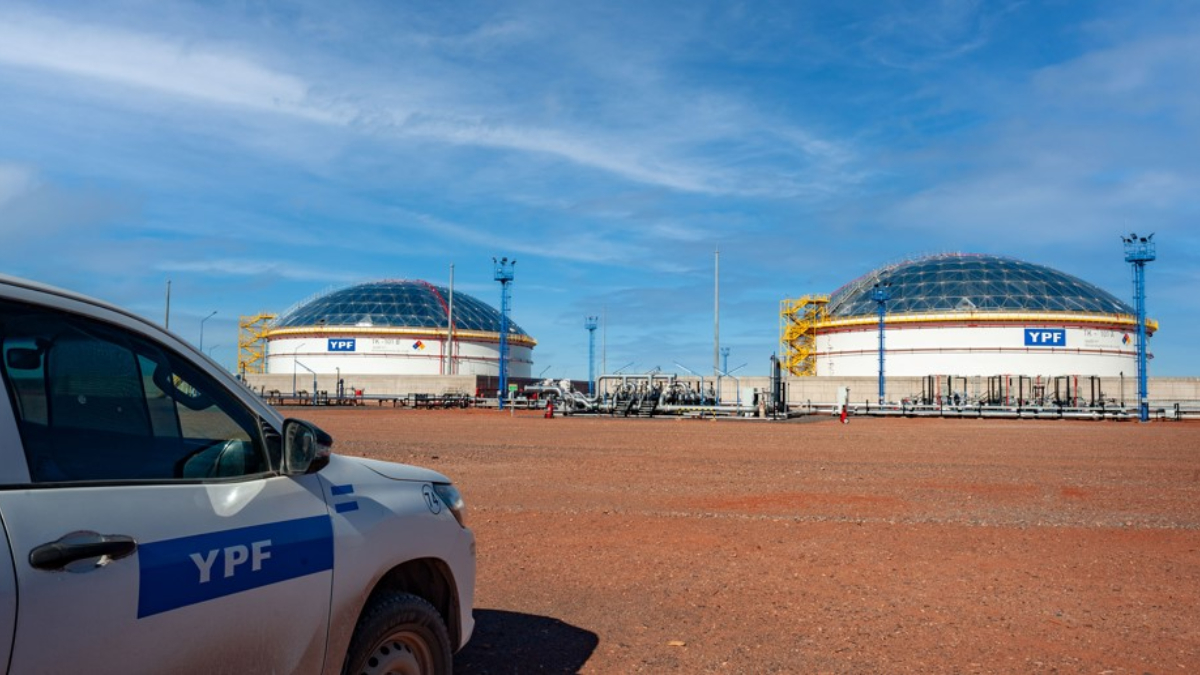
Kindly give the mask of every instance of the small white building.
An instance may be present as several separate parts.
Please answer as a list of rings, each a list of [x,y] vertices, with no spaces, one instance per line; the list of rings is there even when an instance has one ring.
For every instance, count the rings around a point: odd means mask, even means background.
[[[1003,257],[984,255],[947,254],[927,257],[877,269],[845,285],[830,295],[823,319],[815,324],[816,375],[823,376],[873,376],[879,374],[879,318],[875,290],[887,292],[884,337],[885,371],[887,376],[922,376],[933,375],[990,376],[994,375],[1136,377],[1137,326],[1135,309],[1109,293],[1085,281],[1052,268]],[[1157,323],[1147,320],[1147,335],[1157,330]]]
[[[266,373],[275,375],[302,373],[357,375],[499,375],[501,316],[497,309],[467,294],[456,292],[420,280],[385,280],[356,285],[324,294],[294,307],[282,315],[266,333]],[[510,320],[508,324],[509,377],[530,377],[535,340]]]

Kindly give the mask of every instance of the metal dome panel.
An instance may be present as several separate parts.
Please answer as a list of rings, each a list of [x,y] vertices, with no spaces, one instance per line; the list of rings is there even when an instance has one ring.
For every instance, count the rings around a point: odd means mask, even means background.
[[[1078,278],[1048,267],[1003,257],[986,255],[947,254],[927,257],[877,269],[851,282],[831,295],[828,307],[830,318],[868,316],[877,314],[877,303],[871,298],[875,284],[889,284],[888,315],[961,312],[1059,312],[1133,315],[1135,311],[1129,305],[1107,292]]]
[[[376,327],[445,329],[447,325],[449,289],[422,281],[404,280],[386,280],[361,284],[333,291],[301,304],[285,313],[275,324],[275,328],[330,327]],[[498,310],[468,294],[456,290],[454,298],[455,329],[499,333],[501,318]],[[510,335],[528,336],[511,319],[508,323]]]

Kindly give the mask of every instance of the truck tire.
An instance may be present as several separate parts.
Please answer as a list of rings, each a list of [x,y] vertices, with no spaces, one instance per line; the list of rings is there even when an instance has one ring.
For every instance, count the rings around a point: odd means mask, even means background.
[[[388,593],[375,598],[361,616],[350,644],[343,670],[343,675],[450,675],[452,668],[452,655],[447,629],[439,612],[427,601],[417,596],[405,593]]]

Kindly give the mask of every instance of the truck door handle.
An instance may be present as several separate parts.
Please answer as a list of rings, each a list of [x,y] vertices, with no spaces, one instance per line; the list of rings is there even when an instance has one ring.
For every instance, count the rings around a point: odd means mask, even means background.
[[[73,532],[57,540],[36,547],[29,553],[29,562],[34,568],[46,570],[62,570],[71,563],[92,558],[106,558],[114,560],[130,556],[137,548],[137,540],[125,535],[103,535],[93,532]]]

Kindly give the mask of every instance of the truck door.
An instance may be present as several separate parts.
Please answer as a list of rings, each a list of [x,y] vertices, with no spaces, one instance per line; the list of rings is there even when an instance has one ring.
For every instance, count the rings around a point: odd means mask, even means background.
[[[25,458],[26,484],[0,486],[0,510],[12,552],[18,608],[15,633],[0,630],[0,639],[13,634],[10,671],[22,673],[101,672],[145,673],[224,672],[319,672],[323,665],[333,561],[332,528],[317,476],[290,478],[276,474],[278,449],[256,415],[195,363],[168,351],[146,336],[100,321],[45,308],[0,302],[0,367],[9,396],[0,412],[0,430],[15,427],[16,434],[1,438],[7,457]],[[0,564],[0,593],[4,592],[7,564]]]
[[[0,663],[7,664],[11,654],[12,642],[16,621],[17,595],[16,581],[11,548],[8,539],[7,529],[0,512]],[[8,399],[4,387],[0,387],[0,465],[21,466],[15,427],[12,416],[7,414],[8,409]],[[0,484],[4,481],[3,471],[0,467]],[[22,476],[23,471],[18,468],[15,473]]]

